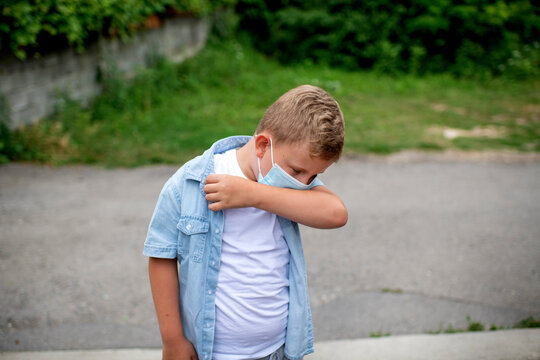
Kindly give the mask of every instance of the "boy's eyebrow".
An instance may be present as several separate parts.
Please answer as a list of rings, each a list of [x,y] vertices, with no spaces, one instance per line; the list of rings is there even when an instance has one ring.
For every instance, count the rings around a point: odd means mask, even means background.
[[[305,169],[301,166],[297,166],[294,161],[291,161],[287,159],[287,161],[286,161],[288,166],[295,169],[295,170],[304,171],[305,173]]]

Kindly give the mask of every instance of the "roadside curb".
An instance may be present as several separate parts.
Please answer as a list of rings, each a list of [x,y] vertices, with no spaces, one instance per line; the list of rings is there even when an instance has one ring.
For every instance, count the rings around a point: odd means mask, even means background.
[[[424,360],[441,359],[464,360],[468,359],[485,360],[536,360],[540,359],[540,329],[517,329],[485,332],[474,332],[450,334],[426,335],[409,335],[320,342],[315,344],[315,353],[306,357],[306,360],[352,360],[357,359],[370,360]],[[155,360],[161,358],[161,349],[109,349],[105,350],[42,351],[38,352],[6,352],[0,353],[0,359],[5,360],[121,360]]]
[[[515,329],[513,330],[505,330],[432,335],[428,334],[395,336],[349,340],[344,340],[316,343],[314,356],[307,358],[311,360],[352,360],[356,359],[369,360],[432,360],[436,359],[467,360],[473,359],[478,360],[540,360],[540,329]]]

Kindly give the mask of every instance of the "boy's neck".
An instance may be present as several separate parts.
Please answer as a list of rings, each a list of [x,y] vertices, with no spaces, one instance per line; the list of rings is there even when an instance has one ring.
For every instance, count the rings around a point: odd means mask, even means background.
[[[237,150],[236,154],[238,163],[243,173],[248,179],[253,181],[257,181],[257,176],[254,172],[252,165],[252,160],[255,156],[255,147],[254,138],[252,138],[244,146]]]

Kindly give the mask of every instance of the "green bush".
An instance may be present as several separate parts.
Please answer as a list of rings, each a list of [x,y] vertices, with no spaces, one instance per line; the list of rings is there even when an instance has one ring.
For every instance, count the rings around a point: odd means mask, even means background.
[[[0,164],[2,164],[11,161],[9,160],[15,158],[24,150],[21,146],[13,137],[12,133],[9,128],[10,122],[8,111],[5,100],[4,96],[0,93]]]
[[[450,72],[459,76],[488,76],[506,74],[517,77],[540,76],[540,7],[529,0],[412,0],[397,2],[389,0],[376,0],[366,1],[354,0],[302,1],[240,0],[237,4],[240,28],[250,34],[255,46],[266,54],[272,55],[284,63],[311,61],[353,70],[374,68],[388,73],[407,73]]]
[[[514,325],[514,328],[539,328],[540,326],[540,320],[535,318],[531,316],[532,317],[529,317],[520,321]]]
[[[149,16],[156,14],[162,16],[180,12],[204,16],[219,8],[233,6],[235,0],[4,0],[4,5],[0,7],[0,54],[13,54],[20,59],[24,59],[30,54],[34,54],[72,45],[76,46],[78,50],[82,50],[87,42],[91,41],[100,35],[111,36],[118,36],[125,40],[144,23]]]

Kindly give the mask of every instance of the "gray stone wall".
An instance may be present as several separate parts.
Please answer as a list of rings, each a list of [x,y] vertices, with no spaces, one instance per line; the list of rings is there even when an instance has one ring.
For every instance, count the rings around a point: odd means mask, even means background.
[[[101,39],[79,54],[74,49],[67,49],[60,52],[46,55],[41,58],[24,61],[13,59],[0,60],[0,88],[10,122],[7,126],[14,128],[37,121],[53,111],[61,93],[65,93],[84,104],[100,91],[100,86],[96,80],[99,68],[105,69],[113,63],[122,71],[129,75],[138,67],[144,66],[147,57],[158,54],[166,57],[175,62],[180,62],[193,55],[203,47],[209,30],[209,24],[206,19],[184,18],[165,19],[161,27],[139,33],[126,43],[116,39]]]

